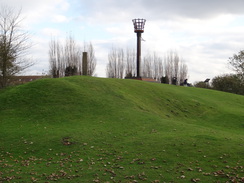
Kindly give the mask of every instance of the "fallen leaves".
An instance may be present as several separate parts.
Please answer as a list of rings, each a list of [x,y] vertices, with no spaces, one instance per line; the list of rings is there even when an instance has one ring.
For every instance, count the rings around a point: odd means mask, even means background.
[[[125,179],[129,179],[133,181],[131,182],[138,182],[136,179],[143,181],[146,181],[147,179],[147,174],[146,176],[145,172],[143,172],[136,175],[126,176],[125,175]]]
[[[219,177],[228,178],[229,181],[234,182],[244,182],[244,177],[240,176],[239,173],[244,174],[243,167],[244,166],[238,166],[232,167],[228,166],[227,170],[218,170],[212,173],[215,177]]]
[[[201,180],[198,178],[192,178],[191,181],[196,183],[197,182]]]
[[[185,179],[186,176],[185,175],[181,175],[180,177],[181,179]]]
[[[57,152],[54,147],[50,152],[48,147],[44,157],[32,156],[29,150],[26,155],[16,157],[14,154],[8,152],[0,154],[1,158],[0,163],[0,168],[5,168],[0,171],[0,182],[10,181],[17,182],[21,181],[23,182],[27,180],[26,177],[28,177],[28,182],[50,182],[57,181],[76,182],[83,179],[87,172],[96,172],[96,174],[89,178],[85,178],[91,182],[146,182],[156,182],[160,181],[173,182],[181,181],[192,182],[203,182],[210,179],[217,180],[220,178],[230,182],[243,182],[243,166],[241,166],[241,162],[236,163],[238,166],[233,166],[225,154],[218,156],[215,161],[209,160],[209,168],[206,172],[206,166],[203,166],[202,161],[202,155],[199,155],[200,160],[193,160],[189,162],[182,162],[180,161],[183,156],[177,157],[175,152],[174,156],[178,161],[174,167],[168,167],[172,159],[165,160],[164,157],[156,156],[149,153],[145,155],[141,153],[133,154],[127,149],[122,151],[114,149],[99,148],[97,144],[80,143],[80,146],[82,150],[74,151]],[[161,151],[163,156],[168,152],[168,148],[167,151]],[[173,175],[171,180],[166,176]],[[74,147],[73,146],[64,148],[70,149]],[[224,163],[227,159],[229,164]],[[68,142],[67,138],[64,142]]]
[[[188,171],[193,171],[193,169],[192,168],[188,168]]]

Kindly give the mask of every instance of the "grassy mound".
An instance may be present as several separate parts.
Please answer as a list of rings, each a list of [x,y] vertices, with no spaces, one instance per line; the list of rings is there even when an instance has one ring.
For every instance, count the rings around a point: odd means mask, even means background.
[[[244,181],[243,159],[244,155],[244,96],[203,89],[182,87],[131,80],[107,79],[77,76],[58,79],[43,79],[0,91],[0,182],[8,181],[17,182],[117,182],[209,182]]]

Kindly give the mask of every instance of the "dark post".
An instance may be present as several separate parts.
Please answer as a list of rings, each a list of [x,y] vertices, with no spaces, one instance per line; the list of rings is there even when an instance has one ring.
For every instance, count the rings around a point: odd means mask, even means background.
[[[141,32],[137,32],[137,77],[140,77],[140,70],[141,56]]]
[[[82,59],[82,75],[88,75],[87,70],[88,70],[87,67],[88,63],[87,62],[87,52],[83,52]]]
[[[145,32],[144,31],[144,27],[146,20],[144,19],[133,19],[132,22],[133,20],[134,28],[134,32],[137,33],[137,78],[141,77],[140,74],[140,70],[141,54],[141,33]]]

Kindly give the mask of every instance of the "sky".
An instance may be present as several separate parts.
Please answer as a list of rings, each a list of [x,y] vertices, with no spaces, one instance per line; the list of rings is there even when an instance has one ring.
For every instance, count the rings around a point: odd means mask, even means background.
[[[43,0],[39,1],[27,0],[0,0],[0,5],[9,6],[17,10],[21,8],[23,20],[22,23],[23,28],[30,33],[33,46],[29,52],[30,56],[34,61],[35,65],[28,69],[25,74],[32,75],[39,75],[43,73],[47,73],[49,69],[49,62],[48,53],[50,40],[54,37],[63,41],[70,33],[81,47],[86,42],[90,42],[94,45],[96,60],[97,58],[96,76],[101,77],[106,77],[106,66],[108,62],[108,54],[112,47],[136,49],[136,37],[133,26],[132,19],[138,18],[142,18],[146,19],[145,30],[142,36],[145,41],[142,42],[142,56],[148,53],[156,52],[159,56],[163,57],[170,51],[175,51],[184,61],[188,67],[188,81],[193,83],[196,81],[203,81],[207,78],[211,79],[216,76],[232,72],[228,65],[228,60],[233,54],[237,53],[244,48],[244,0],[153,0],[57,0]]]

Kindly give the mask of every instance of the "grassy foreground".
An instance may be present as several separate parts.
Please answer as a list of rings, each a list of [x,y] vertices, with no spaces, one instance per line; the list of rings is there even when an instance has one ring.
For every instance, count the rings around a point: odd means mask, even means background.
[[[203,89],[182,87],[131,80],[107,79],[77,76],[58,79],[43,79],[15,87],[0,90],[0,182],[119,182],[240,182],[244,181],[244,96]]]

